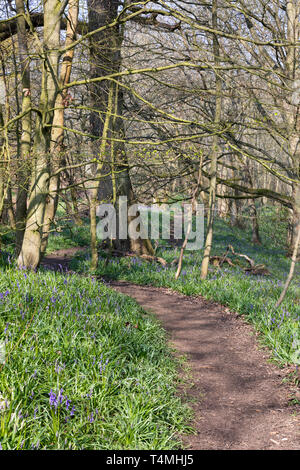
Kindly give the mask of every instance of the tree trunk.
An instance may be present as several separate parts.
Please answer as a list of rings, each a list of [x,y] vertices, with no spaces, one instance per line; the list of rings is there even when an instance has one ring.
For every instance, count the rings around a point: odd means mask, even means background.
[[[293,249],[292,259],[290,267],[290,270],[287,278],[282,292],[275,306],[275,309],[278,308],[283,301],[287,292],[289,286],[293,278],[294,271],[297,260],[298,249],[300,242],[300,224],[299,222],[297,229],[297,235],[295,240],[294,251]]]
[[[0,164],[1,165],[0,178],[0,219],[1,221],[4,206],[5,194],[5,180],[4,169],[4,165]],[[3,103],[0,102],[0,127],[4,127],[3,107]],[[4,137],[1,132],[0,139],[0,147],[2,148],[4,140]],[[3,155],[4,157],[4,152]]]
[[[97,241],[97,233],[96,210],[98,202],[98,197],[100,181],[103,174],[103,167],[107,154],[106,147],[112,108],[112,100],[113,86],[109,84],[109,80],[104,82],[90,84],[89,89],[90,106],[93,110],[90,114],[90,122],[91,134],[96,137],[91,143],[91,151],[96,161],[95,177],[92,188],[89,189],[90,222],[91,246],[91,270],[94,271],[97,267],[98,262]],[[90,41],[89,49],[90,57],[90,78],[95,78],[107,75],[113,71],[116,66],[114,58],[115,50],[114,37],[118,32],[118,27],[113,30],[109,29],[93,35]],[[88,19],[89,31],[93,31],[109,23],[116,17],[118,8],[119,0],[87,0],[88,12]]]
[[[99,189],[107,161],[111,169],[113,193],[111,197],[117,206],[119,196],[126,196],[129,204],[134,203],[134,197],[128,169],[128,163],[124,143],[119,141],[116,145],[112,139],[109,145],[111,137],[124,137],[124,130],[122,117],[123,107],[123,99],[122,92],[117,85],[113,85],[107,81],[90,85],[90,95],[91,107],[95,110],[90,114],[91,134],[101,137],[100,152],[99,143],[96,139],[92,142],[92,153],[98,161],[94,186],[90,193],[91,241],[92,258],[91,263],[91,270],[95,270],[98,262],[96,230],[96,209],[98,201]],[[91,78],[104,76],[110,73],[119,71],[121,67],[121,47],[123,39],[123,31],[119,25],[104,31],[93,35],[90,46],[90,53],[91,67],[90,74]],[[88,0],[89,30],[92,31],[112,21],[118,15],[119,0]],[[151,243],[147,240],[118,240],[114,241],[115,248],[126,250],[130,249],[138,254],[153,254]],[[116,117],[110,119],[114,108]]]
[[[192,195],[191,206],[189,215],[188,220],[188,225],[185,238],[181,248],[180,254],[178,262],[178,267],[175,275],[175,279],[176,281],[179,277],[181,272],[183,259],[184,251],[187,245],[188,240],[192,227],[192,216],[194,212],[196,212],[197,197],[200,184],[201,184],[202,169],[203,155],[201,154],[199,165],[198,175],[196,187],[194,189]]]
[[[3,221],[8,215],[7,196],[9,187],[11,183],[10,164],[10,149],[8,133],[8,128],[4,127],[10,118],[10,110],[8,81],[6,77],[5,57],[1,54],[2,77],[0,84],[2,91],[0,98],[4,100],[0,104],[0,125],[2,128],[0,139],[1,149],[1,158],[3,161],[1,164],[0,187],[0,215]]]
[[[97,209],[98,201],[99,185],[101,180],[102,174],[102,168],[105,160],[105,156],[107,144],[107,140],[109,129],[110,122],[113,109],[113,98],[114,86],[112,82],[109,89],[108,101],[105,120],[102,133],[102,137],[97,165],[97,172],[93,187],[90,191],[90,196],[89,200],[90,208],[90,223],[91,245],[91,265],[90,267],[91,271],[95,271],[98,265],[97,234],[96,209]]]
[[[20,64],[22,92],[22,113],[25,113],[21,120],[21,127],[22,129],[20,145],[20,153],[18,161],[17,183],[18,187],[16,205],[16,253],[19,254],[21,249],[23,240],[26,223],[27,203],[27,198],[29,179],[30,175],[29,166],[31,143],[31,137],[32,127],[31,114],[29,111],[31,107],[31,95],[30,72],[29,54],[27,40],[24,0],[15,0],[17,16],[17,28],[18,44]]]
[[[213,138],[211,155],[210,176],[210,183],[209,200],[207,220],[207,232],[205,241],[204,252],[201,268],[201,279],[205,279],[207,277],[209,261],[211,251],[213,235],[213,225],[216,195],[217,173],[218,142],[218,136],[214,134]],[[221,78],[217,73],[215,76],[216,96],[214,122],[216,130],[220,122],[221,114],[221,99],[222,83]],[[218,39],[215,34],[213,37],[213,46],[214,64],[217,66],[220,62],[220,49]],[[217,0],[213,0],[212,7],[212,27],[216,30],[218,26],[217,7],[218,9]]]
[[[16,221],[13,204],[12,195],[11,183],[9,181],[7,189],[7,197],[6,201],[8,218],[10,227],[13,230],[17,229],[16,228]]]
[[[299,40],[300,28],[299,23],[300,5],[298,0],[288,0],[286,5],[287,19],[287,40],[290,45],[287,47],[286,62],[286,74],[289,81],[290,87],[294,92],[299,86],[300,73],[298,52],[299,51],[295,44]],[[300,127],[299,104],[299,100],[295,101],[292,94],[285,102],[286,111],[285,115],[288,128],[288,146],[290,158],[292,163],[292,167],[295,177],[299,182],[300,170],[300,142],[299,131]],[[300,183],[293,183],[292,193],[293,199],[291,223],[291,232],[290,243],[288,248],[289,256],[294,252],[298,231],[298,227],[300,223]],[[299,247],[297,252],[295,257],[299,256]]]
[[[251,221],[252,229],[252,243],[257,244],[261,244],[261,242],[259,232],[259,228],[255,199],[251,198],[249,201],[249,209]],[[247,184],[251,187],[253,187],[253,183],[249,166],[249,162],[247,160],[245,168],[246,177],[245,179]]]
[[[118,201],[119,197],[126,196],[127,198],[128,206],[137,203],[132,186],[129,171],[129,166],[124,141],[122,141],[125,137],[124,125],[122,117],[123,109],[123,94],[121,89],[116,84],[116,91],[115,95],[116,99],[114,116],[116,116],[113,121],[112,132],[112,136],[121,139],[117,144],[112,141],[111,154],[112,174],[114,193],[114,203],[118,206]],[[136,239],[131,239],[129,235],[126,240],[121,240],[118,236],[118,230],[117,232],[117,238],[113,243],[116,249],[126,251],[131,251],[139,255],[154,255],[154,250],[149,239],[140,238]],[[128,227],[130,223],[136,217],[128,215],[127,223]],[[140,227],[140,232],[144,231],[142,227]]]
[[[73,219],[76,225],[79,226],[83,225],[83,222],[79,214],[78,202],[77,197],[77,193],[75,188],[71,186],[70,191],[71,198],[72,204],[72,210],[73,208],[72,215]]]
[[[300,225],[300,185],[295,185],[293,189],[293,205],[292,212],[291,223],[290,242],[288,248],[288,253],[291,257],[294,252],[298,233],[298,229]],[[297,259],[300,255],[300,247],[298,244],[298,249],[296,253],[296,254]]]
[[[49,155],[51,131],[51,126],[53,119],[53,110],[57,89],[58,51],[60,43],[60,19],[61,15],[60,8],[62,3],[58,0],[44,0],[44,7],[43,53],[48,55],[43,62],[41,93],[39,106],[40,114],[38,114],[32,156],[32,172],[27,215],[26,226],[21,251],[18,258],[18,265],[28,268],[34,269],[39,265],[41,254],[41,250],[43,227],[45,216],[46,199],[48,195],[49,183]]]
[[[254,199],[250,199],[250,213],[252,228],[252,243],[257,244],[261,244],[261,241],[259,231],[259,227],[257,213],[255,201]]]
[[[49,193],[45,210],[45,221],[43,227],[43,233],[41,249],[41,253],[44,254],[47,246],[50,228],[55,216],[58,200],[58,196],[60,184],[60,174],[58,171],[62,163],[63,144],[64,132],[64,108],[68,105],[71,98],[65,88],[56,97],[51,136],[50,152],[52,157],[51,164],[51,176],[49,184]],[[76,29],[78,21],[78,11],[79,9],[78,0],[70,0],[69,4],[65,46],[67,47],[71,45],[76,38]],[[61,86],[69,84],[74,53],[74,49],[70,49],[64,56],[62,63],[59,82]]]

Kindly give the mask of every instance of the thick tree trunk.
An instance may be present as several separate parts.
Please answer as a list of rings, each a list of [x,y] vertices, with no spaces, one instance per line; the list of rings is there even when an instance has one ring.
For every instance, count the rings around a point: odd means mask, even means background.
[[[41,249],[42,256],[44,254],[47,246],[50,228],[55,216],[57,207],[60,182],[60,174],[58,171],[62,163],[62,147],[64,135],[64,109],[69,103],[70,96],[64,88],[56,97],[51,136],[50,152],[51,154],[51,176],[49,184],[49,193],[45,210],[45,221],[43,225],[43,233]],[[70,46],[76,38],[76,29],[78,22],[78,11],[79,9],[78,0],[69,0],[68,16],[65,46]],[[74,49],[70,49],[64,56],[62,63],[60,75],[60,86],[67,85],[70,79],[72,64],[74,53]]]
[[[96,229],[96,212],[99,190],[107,162],[111,169],[112,185],[113,189],[111,199],[117,206],[119,196],[127,196],[129,206],[134,202],[134,197],[130,179],[124,143],[114,144],[113,139],[109,145],[110,137],[124,137],[124,132],[122,116],[123,108],[123,100],[122,93],[118,87],[108,81],[91,84],[90,89],[90,95],[91,107],[95,110],[90,114],[91,132],[94,136],[99,136],[101,140],[100,147],[98,139],[92,142],[92,152],[97,160],[96,176],[93,188],[90,193],[91,243],[92,256],[91,265],[92,270],[96,269],[98,261]],[[90,74],[91,78],[100,77],[120,70],[121,64],[121,48],[123,37],[123,32],[119,25],[93,35],[90,46],[90,55],[91,67]],[[89,30],[92,31],[111,22],[118,15],[119,0],[88,0]],[[134,251],[138,254],[153,254],[153,250],[148,240],[115,240],[115,248]],[[114,109],[117,117],[111,118]]]
[[[93,185],[89,190],[91,249],[91,270],[94,271],[97,267],[98,262],[97,239],[97,231],[96,211],[98,203],[98,197],[100,181],[103,175],[103,167],[107,154],[107,140],[112,110],[113,87],[107,80],[100,83],[91,83],[89,89],[90,101],[90,105],[93,110],[90,114],[90,122],[91,134],[96,137],[91,143],[91,151],[96,160],[95,178]],[[90,55],[90,78],[95,78],[107,75],[113,71],[117,65],[114,60],[115,48],[114,38],[118,33],[118,28],[113,30],[109,29],[93,35],[90,41],[89,49]],[[88,11],[89,31],[93,31],[109,23],[116,17],[119,1],[117,0],[87,0]]]
[[[46,199],[48,192],[49,166],[48,153],[50,140],[47,134],[47,130],[43,128],[42,124],[40,121],[35,132],[37,144],[33,147],[33,164],[31,188],[30,188],[26,227],[23,240],[22,248],[18,258],[18,265],[24,267],[34,269],[37,267],[40,261],[40,256]]]
[[[58,51],[60,40],[60,18],[61,14],[60,9],[62,3],[58,0],[44,0],[44,7],[43,54],[47,53],[47,59],[43,62],[42,75],[42,83],[39,110],[40,108],[40,113],[37,118],[37,123],[35,131],[34,145],[32,152],[32,173],[26,224],[22,247],[21,251],[18,258],[18,264],[27,268],[35,269],[39,265],[41,254],[41,250],[43,227],[45,219],[45,209],[49,186],[49,152],[50,146],[51,126],[53,118],[53,108],[57,91]]]
[[[111,156],[113,187],[113,198],[118,210],[118,201],[119,197],[126,196],[127,198],[128,206],[137,203],[132,186],[129,171],[129,165],[124,142],[120,141],[116,143],[112,140]],[[118,230],[117,232],[117,237],[113,243],[116,249],[126,251],[131,251],[139,255],[154,255],[154,250],[149,239],[142,238],[134,239],[130,238],[130,236],[125,240],[121,240],[118,236]],[[123,94],[121,89],[116,85],[115,99],[116,98],[113,123],[112,128],[112,137],[124,139],[125,137],[124,125],[122,117],[123,109]],[[128,227],[130,223],[136,217],[128,215],[127,223]],[[143,232],[143,228],[140,226],[140,232]]]

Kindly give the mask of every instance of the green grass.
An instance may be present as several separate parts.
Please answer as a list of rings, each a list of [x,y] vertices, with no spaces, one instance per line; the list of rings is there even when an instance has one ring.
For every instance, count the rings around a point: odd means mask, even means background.
[[[49,242],[47,247],[46,254],[48,254],[52,252],[60,249],[64,249],[72,247],[83,246],[88,246],[90,239],[89,227],[88,229],[87,225],[79,226],[75,225],[73,222],[69,221],[64,223],[62,230],[52,232],[49,238]]]
[[[115,292],[93,278],[47,272],[30,273],[16,269],[8,262],[0,270],[0,341],[4,342],[6,361],[0,368],[0,446],[4,449],[175,449],[181,446],[178,435],[189,430],[187,423],[191,413],[176,395],[177,376],[179,363],[172,357],[172,352],[167,346],[164,332],[156,320],[140,308],[136,302]]]
[[[119,294],[88,276],[65,275],[49,272],[28,273],[14,268],[12,263],[13,239],[8,233],[2,236],[6,247],[0,254],[0,341],[5,341],[6,362],[0,371],[0,445],[4,449],[175,449],[181,446],[179,435],[190,430],[187,423],[192,413],[176,395],[178,364],[167,345],[164,332],[152,316],[142,310],[134,301]],[[265,208],[260,213],[261,230],[263,245],[258,247],[251,244],[250,232],[231,227],[222,220],[216,219],[213,254],[221,255],[231,243],[237,252],[246,253],[258,263],[266,264],[271,273],[270,277],[245,275],[241,269],[224,267],[219,271],[211,265],[207,281],[200,281],[200,270],[203,251],[186,252],[180,279],[175,281],[175,267],[163,268],[155,263],[149,263],[137,258],[110,259],[107,265],[104,252],[100,258],[97,274],[116,279],[126,279],[135,283],[169,287],[187,295],[201,295],[219,302],[241,314],[261,332],[260,340],[271,348],[274,359],[280,363],[299,364],[300,327],[300,307],[299,300],[300,272],[297,264],[293,282],[281,307],[276,312],[274,308],[289,269],[290,261],[285,255],[284,239],[286,230],[285,214],[276,214],[273,208]],[[60,224],[61,229],[50,236],[48,252],[58,249],[89,244],[89,224],[79,227],[68,221]],[[89,268],[89,253],[79,254],[72,263],[72,269],[87,275]],[[168,242],[160,242],[157,254],[170,261],[179,255],[179,249],[168,248]]]
[[[49,237],[48,242],[47,249],[46,253],[50,253],[56,250],[70,248],[70,247],[85,246],[89,245],[90,241],[89,220],[88,218],[82,218],[82,225],[76,225],[73,220],[68,218],[66,214],[65,208],[63,203],[60,203],[57,211],[56,218],[56,226],[52,228]]]
[[[262,245],[257,247],[251,243],[250,229],[247,231],[231,227],[221,219],[216,219],[214,230],[213,254],[222,256],[228,244],[232,244],[237,252],[246,254],[255,260],[256,264],[262,263],[271,271],[271,276],[256,276],[245,274],[241,268],[243,262],[239,261],[240,267],[232,268],[224,267],[220,270],[211,266],[207,280],[200,280],[200,272],[203,250],[189,252],[185,253],[181,276],[176,282],[174,278],[176,267],[170,267],[164,268],[156,263],[149,263],[137,258],[111,259],[106,266],[105,259],[106,255],[103,253],[98,265],[97,274],[116,279],[123,279],[139,284],[146,284],[164,287],[168,287],[187,295],[200,295],[218,302],[243,315],[245,319],[255,325],[256,329],[262,333],[261,339],[264,344],[270,347],[273,353],[273,358],[280,363],[300,364],[300,359],[298,355],[300,348],[300,301],[299,297],[300,285],[300,274],[299,263],[296,267],[294,278],[283,303],[280,308],[275,311],[274,307],[282,289],[290,267],[290,259],[285,256],[285,252],[283,238],[286,228],[285,218],[275,213],[272,208],[265,208],[260,214]],[[169,262],[179,256],[179,249],[168,248],[162,240],[157,253]],[[87,272],[89,267],[89,257],[80,255],[73,261],[73,268],[82,272]],[[276,230],[274,224],[277,219]]]

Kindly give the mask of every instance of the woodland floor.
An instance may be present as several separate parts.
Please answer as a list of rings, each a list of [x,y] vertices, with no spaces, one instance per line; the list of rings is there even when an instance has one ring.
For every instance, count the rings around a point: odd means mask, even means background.
[[[239,316],[221,305],[198,297],[187,297],[166,289],[136,286],[125,281],[109,281],[111,287],[136,299],[143,308],[155,314],[167,332],[171,343],[179,353],[186,356],[189,372],[182,372],[187,384],[178,391],[194,410],[194,428],[197,434],[184,436],[183,441],[185,448],[193,450],[211,449],[234,450],[245,450],[249,449],[266,450],[300,450],[300,421],[299,406],[290,405],[292,383],[282,381],[287,376],[288,370],[282,369],[270,361],[270,354],[267,349],[261,347],[254,329]],[[66,269],[73,253],[79,250],[73,248],[56,252],[44,258],[43,265],[53,269]]]

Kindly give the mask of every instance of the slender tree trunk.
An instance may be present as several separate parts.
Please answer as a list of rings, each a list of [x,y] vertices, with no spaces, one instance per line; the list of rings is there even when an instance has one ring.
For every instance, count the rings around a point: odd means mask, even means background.
[[[14,211],[12,195],[11,183],[9,181],[7,189],[7,197],[6,201],[8,218],[10,227],[13,230],[17,229],[16,228],[16,219]]]
[[[191,212],[190,210],[188,225],[186,235],[183,244],[181,248],[178,264],[178,267],[175,275],[175,279],[176,281],[179,277],[181,272],[183,259],[184,251],[187,245],[188,240],[192,227],[192,216],[195,209],[196,202],[200,184],[201,183],[201,179],[203,156],[201,155],[199,166],[197,182],[196,186],[193,191],[191,203]]]
[[[229,203],[230,209],[230,226],[233,227],[244,228],[243,220],[241,216],[241,202],[238,198],[239,192],[237,189],[233,189],[233,196]],[[236,163],[235,156],[231,155],[230,159],[232,167],[233,168],[235,167]],[[232,178],[235,178],[236,172],[240,172],[240,167],[238,166],[237,170],[232,169]],[[247,179],[247,174],[246,176],[246,181]]]
[[[5,183],[4,164],[0,164],[0,219],[1,221],[4,206],[5,192]],[[0,127],[4,127],[3,107],[3,103],[0,103]],[[0,146],[1,150],[3,148],[4,138],[3,134],[1,132],[0,139]],[[4,157],[4,152],[1,152],[1,155],[3,159]]]
[[[210,183],[209,200],[207,220],[207,232],[205,241],[204,252],[201,268],[201,279],[205,279],[207,277],[210,253],[211,253],[213,234],[213,226],[215,203],[216,196],[217,172],[218,142],[218,136],[214,134],[213,138],[211,155],[210,176]],[[217,72],[215,76],[216,96],[214,122],[216,131],[220,122],[221,114],[221,99],[222,83],[221,78]],[[215,34],[213,37],[213,46],[214,64],[217,66],[220,62],[220,49],[218,39]],[[218,8],[217,0],[213,0],[212,7],[212,27],[217,30],[218,24],[217,8]]]
[[[13,208],[11,184],[11,167],[10,146],[8,128],[4,126],[10,119],[10,103],[9,82],[6,77],[6,71],[5,60],[2,53],[1,56],[2,76],[1,85],[3,85],[4,97],[3,95],[4,102],[0,104],[0,126],[3,126],[3,130],[0,137],[1,143],[1,150],[0,159],[4,161],[1,165],[0,189],[0,215],[5,224],[8,223],[11,229],[15,230],[15,216]]]
[[[252,228],[252,243],[259,245],[261,244],[261,241],[259,232],[259,228],[258,219],[255,201],[254,199],[250,199],[250,213]]]
[[[76,189],[73,187],[71,187],[70,192],[72,204],[72,210],[73,208],[72,216],[74,221],[76,225],[80,226],[83,225],[83,222],[79,214],[78,202]]]
[[[288,251],[291,256],[294,252],[296,244],[297,244],[298,228],[300,224],[300,186],[299,184],[294,186],[293,191],[293,204],[291,222],[291,235],[290,244],[288,248]],[[300,248],[298,243],[297,248],[296,257],[300,257]]]
[[[294,250],[293,251],[289,274],[282,292],[274,308],[278,308],[283,301],[287,292],[289,286],[292,280],[296,263],[297,261],[298,248],[300,243],[300,223],[299,221],[297,228],[297,235],[294,246]]]
[[[260,245],[261,243],[259,232],[259,227],[257,213],[255,201],[253,198],[249,200],[249,205],[251,222],[252,228],[252,243]],[[246,183],[251,187],[253,187],[253,183],[248,162],[247,162],[245,167],[246,177]]]
[[[286,57],[286,74],[289,80],[291,89],[296,90],[299,85],[300,76],[299,57],[299,48],[294,45],[299,41],[300,31],[299,19],[300,11],[300,4],[299,0],[289,0],[286,2],[287,22],[287,37],[288,43]],[[299,102],[295,103],[293,97],[289,96],[285,103],[286,109],[285,115],[288,126],[288,144],[290,157],[292,164],[295,177],[299,180],[300,176],[300,140],[299,131],[300,127]],[[298,233],[298,227],[300,223],[300,183],[294,183],[292,193],[293,197],[293,201],[291,225],[291,234],[290,245],[288,249],[290,256],[294,251]],[[300,254],[298,249],[296,256]]]
[[[218,216],[225,219],[228,217],[229,207],[229,203],[228,199],[224,198],[219,198],[218,201]],[[218,193],[222,195],[223,195],[227,192],[227,188],[224,184],[218,186]],[[222,167],[221,172],[221,177],[226,179],[227,174],[228,170],[226,167]]]
[[[1,221],[4,207],[4,197],[5,195],[4,190],[3,173],[2,169],[1,168],[0,177],[0,219]]]

